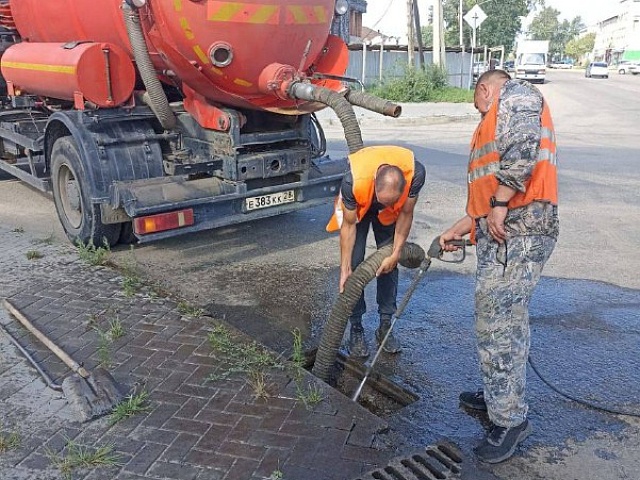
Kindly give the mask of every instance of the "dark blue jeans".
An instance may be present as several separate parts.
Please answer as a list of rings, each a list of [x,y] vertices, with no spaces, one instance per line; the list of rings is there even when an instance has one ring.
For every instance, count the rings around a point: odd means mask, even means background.
[[[395,224],[387,226],[382,225],[379,221],[376,213],[369,211],[356,226],[356,237],[352,255],[351,267],[354,272],[356,268],[364,259],[365,255],[367,237],[371,226],[373,230],[377,247],[379,248],[384,245],[393,241],[395,230]],[[396,311],[396,302],[398,283],[398,270],[397,266],[393,271],[377,278],[377,295],[378,311],[380,316],[390,318]],[[366,305],[363,291],[350,317],[350,321],[352,325],[357,324],[362,322],[362,316],[366,311]]]

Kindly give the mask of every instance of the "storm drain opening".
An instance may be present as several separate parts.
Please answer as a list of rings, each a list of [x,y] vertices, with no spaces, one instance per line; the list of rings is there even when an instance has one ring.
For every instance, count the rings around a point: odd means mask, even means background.
[[[419,452],[403,457],[392,459],[387,466],[378,468],[358,477],[352,480],[447,480],[458,476],[462,470],[463,455],[455,445],[448,442],[440,442],[435,445],[426,447],[425,452]]]
[[[374,370],[369,376],[358,399],[358,403],[375,415],[382,417],[389,415],[419,400],[419,396],[394,382],[382,374]],[[366,366],[358,361],[348,358],[343,353],[338,352],[331,385],[347,397],[351,398],[365,375]],[[315,361],[317,349],[313,349],[305,352],[305,369],[310,371]]]

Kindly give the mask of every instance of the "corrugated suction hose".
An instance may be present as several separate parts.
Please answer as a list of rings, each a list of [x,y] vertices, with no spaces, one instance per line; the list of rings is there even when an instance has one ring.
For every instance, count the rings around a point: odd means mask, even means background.
[[[138,9],[133,8],[125,1],[122,5],[123,14],[129,39],[131,44],[134,57],[137,67],[148,94],[145,99],[164,129],[169,130],[175,127],[176,123],[176,117],[171,109],[166,95],[150,58],[144,35],[141,27]]]
[[[364,108],[371,111],[395,118],[400,117],[403,108],[399,105],[390,101],[361,91],[355,91],[349,90],[344,97],[352,104]]]
[[[349,317],[359,298],[368,283],[375,278],[376,272],[384,260],[392,253],[393,245],[389,244],[381,248],[364,260],[355,270],[345,283],[344,291],[338,295],[322,334],[314,365],[311,372],[325,382],[329,382],[336,361],[337,355],[347,324]],[[406,243],[401,253],[400,264],[408,268],[417,268],[425,258],[425,251],[419,246],[412,243]]]
[[[362,149],[364,146],[360,127],[351,104],[344,96],[344,95],[329,89],[302,82],[293,82],[289,88],[288,95],[295,99],[322,103],[332,108],[343,126],[345,137],[350,155]]]

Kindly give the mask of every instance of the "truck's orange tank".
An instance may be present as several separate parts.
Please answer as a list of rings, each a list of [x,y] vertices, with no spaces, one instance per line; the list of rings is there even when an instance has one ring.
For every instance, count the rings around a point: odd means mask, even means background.
[[[296,102],[268,93],[260,82],[261,74],[274,64],[289,66],[296,72],[320,71],[336,75],[343,75],[347,64],[346,46],[329,35],[336,0],[149,0],[140,13],[152,60],[158,71],[173,72],[178,79],[209,100],[235,106],[272,110],[296,109]],[[86,40],[116,44],[131,52],[122,13],[121,0],[12,0],[10,4],[15,23],[23,40],[29,42],[62,42]]]
[[[3,77],[16,89],[24,92],[57,99],[74,100],[78,99],[78,95],[100,107],[112,107],[124,103],[132,94],[135,83],[135,70],[126,51],[117,46],[104,43],[88,43],[75,44],[49,43],[19,43],[8,48],[2,56],[1,69]]]

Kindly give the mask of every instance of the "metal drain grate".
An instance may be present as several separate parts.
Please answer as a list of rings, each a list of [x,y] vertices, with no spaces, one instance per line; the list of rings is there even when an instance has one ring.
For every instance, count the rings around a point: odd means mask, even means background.
[[[374,470],[353,480],[447,480],[451,474],[457,474],[461,472],[463,456],[456,446],[446,442],[442,442],[432,446],[426,447],[425,452],[416,453],[406,457],[394,459],[385,467]]]

